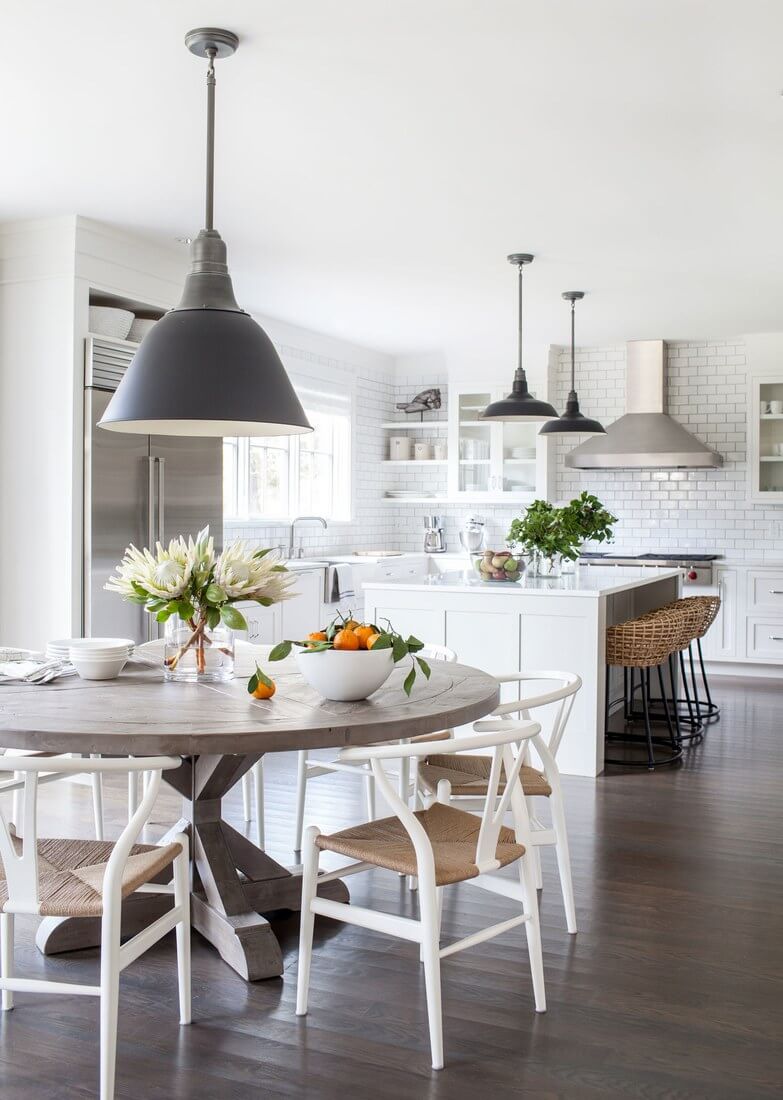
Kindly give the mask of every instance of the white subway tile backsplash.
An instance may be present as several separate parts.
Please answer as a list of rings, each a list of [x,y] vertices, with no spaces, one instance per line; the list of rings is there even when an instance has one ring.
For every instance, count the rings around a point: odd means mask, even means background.
[[[555,500],[566,501],[586,488],[598,495],[619,518],[615,548],[619,551],[702,551],[750,558],[783,556],[781,533],[782,510],[748,502],[746,451],[746,360],[744,344],[739,340],[674,342],[669,344],[668,412],[724,457],[724,467],[714,471],[577,471],[564,467],[564,456],[574,443],[562,440],[555,445]],[[501,545],[516,508],[496,505],[396,504],[383,501],[385,489],[418,489],[446,495],[447,468],[385,467],[387,436],[381,425],[387,421],[407,419],[394,406],[427,386],[440,386],[444,406],[424,419],[446,419],[448,387],[445,373],[395,375],[334,360],[334,366],[354,377],[356,422],[353,522],[329,528],[300,527],[300,536],[306,553],[384,548],[417,551],[422,548],[423,516],[435,511],[442,516],[449,550],[459,550],[458,531],[466,516],[478,513],[486,522],[488,544]],[[607,424],[623,414],[625,403],[625,347],[577,348],[577,387],[583,411]],[[570,385],[570,353],[564,348],[556,361],[550,382],[550,399],[561,409]],[[263,544],[283,543],[288,537],[284,525],[230,525],[225,534],[241,533]],[[432,433],[415,433],[417,441],[445,440],[444,428],[433,427]]]

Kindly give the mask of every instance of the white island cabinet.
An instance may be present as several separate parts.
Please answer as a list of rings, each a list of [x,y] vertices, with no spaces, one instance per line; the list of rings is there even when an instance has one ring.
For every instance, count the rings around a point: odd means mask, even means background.
[[[563,773],[594,777],[603,770],[605,687],[605,627],[671,602],[679,595],[680,573],[675,569],[608,568],[592,567],[559,579],[524,578],[519,584],[484,583],[469,572],[448,572],[415,580],[400,579],[365,584],[365,617],[368,622],[388,618],[399,633],[412,633],[425,642],[445,644],[456,651],[459,661],[496,675],[524,670],[563,670],[577,673],[584,681],[557,759]],[[620,699],[622,676],[614,674],[611,691],[613,704]]]

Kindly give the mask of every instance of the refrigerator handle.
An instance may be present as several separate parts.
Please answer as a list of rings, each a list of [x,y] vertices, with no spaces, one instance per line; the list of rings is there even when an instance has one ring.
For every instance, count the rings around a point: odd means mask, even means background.
[[[158,483],[157,506],[157,537],[160,542],[164,543],[165,490],[165,459],[159,456],[156,460],[158,467]]]

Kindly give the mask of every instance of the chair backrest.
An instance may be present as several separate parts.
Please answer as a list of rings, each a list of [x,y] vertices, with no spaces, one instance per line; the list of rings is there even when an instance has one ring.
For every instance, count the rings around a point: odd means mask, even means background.
[[[149,776],[143,799],[114,846],[104,875],[104,890],[119,890],[122,871],[131,849],[148,818],[158,793],[162,771],[180,767],[180,758],[162,757],[107,759],[87,759],[59,756],[55,757],[13,757],[13,771],[23,774],[22,778],[0,784],[0,795],[20,789],[24,792],[22,840],[16,837],[0,806],[0,855],[5,873],[8,897],[2,911],[10,913],[38,913],[40,909],[38,854],[38,786],[54,775],[146,772]]]
[[[522,843],[530,842],[527,833],[527,815],[519,777],[524,757],[523,744],[540,733],[541,725],[532,721],[515,721],[491,718],[474,723],[474,735],[437,742],[437,754],[492,749],[492,763],[476,846],[475,863],[480,872],[497,868],[496,850],[504,815],[513,807],[517,823],[522,822],[523,835],[518,837]],[[424,883],[434,885],[434,860],[431,843],[423,826],[406,802],[401,799],[383,765],[385,760],[399,760],[406,757],[421,758],[432,752],[431,743],[408,743],[345,749],[340,752],[340,760],[370,762],[374,776],[383,796],[408,833],[415,848],[419,876]],[[438,802],[449,804],[450,785],[442,780],[438,787]],[[501,777],[506,780],[502,794],[497,796]]]
[[[555,685],[549,690],[508,702],[499,704],[492,713],[496,716],[520,715],[526,719],[530,719],[530,712],[538,708],[559,703],[555,711],[547,743],[552,758],[556,756],[572,711],[575,698],[583,683],[577,674],[563,671],[529,670],[495,677],[499,683],[551,682]]]
[[[451,649],[445,646],[434,643],[425,643],[424,648],[421,650],[419,655],[429,660],[439,660],[452,663],[457,662],[457,654]]]

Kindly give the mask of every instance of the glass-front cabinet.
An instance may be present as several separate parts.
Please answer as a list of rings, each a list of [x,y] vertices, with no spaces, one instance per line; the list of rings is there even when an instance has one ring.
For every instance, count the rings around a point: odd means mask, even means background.
[[[749,462],[752,499],[760,502],[783,503],[783,373],[777,376],[756,377],[751,380],[749,403]]]
[[[481,390],[467,385],[451,384],[449,393],[449,497],[471,501],[526,503],[536,498],[549,496],[549,440],[538,435],[541,424],[520,422],[494,423],[480,420],[480,414],[488,404],[506,395],[508,388],[507,384]]]

